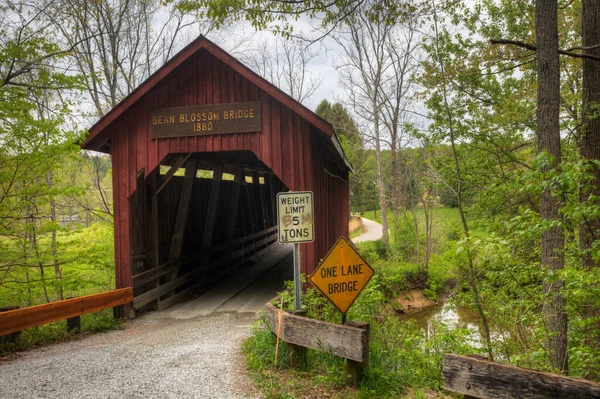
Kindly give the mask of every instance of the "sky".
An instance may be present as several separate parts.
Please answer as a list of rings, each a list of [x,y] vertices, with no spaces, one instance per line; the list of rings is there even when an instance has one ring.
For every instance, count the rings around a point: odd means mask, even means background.
[[[317,78],[322,77],[322,82],[316,91],[304,105],[313,110],[324,99],[332,102],[340,99],[344,95],[338,84],[338,73],[334,65],[334,60],[340,56],[339,45],[331,38],[326,38],[321,41],[310,45],[310,49],[317,54],[308,64],[307,71]],[[207,37],[239,59],[241,58],[242,47],[253,47],[266,40],[272,48],[276,45],[276,39],[270,31],[255,31],[249,24],[242,22],[233,27],[228,28],[229,32],[217,33],[210,33]],[[295,23],[295,32],[315,36],[309,23],[302,19]],[[245,42],[240,46],[240,38]]]

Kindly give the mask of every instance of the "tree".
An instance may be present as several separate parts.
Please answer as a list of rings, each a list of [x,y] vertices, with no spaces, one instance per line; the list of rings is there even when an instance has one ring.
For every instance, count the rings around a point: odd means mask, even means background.
[[[414,103],[414,78],[417,74],[419,63],[417,53],[420,48],[421,39],[414,26],[415,21],[410,21],[404,29],[396,28],[386,44],[391,70],[390,77],[386,83],[381,95],[383,104],[381,113],[383,124],[388,132],[391,155],[391,204],[394,211],[398,213],[401,207],[408,205],[407,201],[410,182],[406,180],[408,173],[402,170],[405,165],[399,158],[402,154],[403,146],[410,144],[411,108]]]
[[[63,73],[62,63],[72,48],[62,48],[53,41],[53,32],[42,18],[45,8],[39,9],[38,5],[25,2],[11,3],[0,5],[1,20],[0,69],[0,139],[2,146],[0,152],[0,233],[3,243],[0,247],[0,285],[11,284],[26,285],[29,305],[36,302],[38,294],[42,294],[45,301],[51,301],[49,288],[55,286],[58,299],[62,297],[61,266],[57,259],[56,236],[56,197],[64,192],[65,188],[57,185],[54,176],[62,161],[74,154],[75,148],[64,128],[71,104],[64,101],[60,94],[67,94],[79,88],[80,77]],[[49,244],[40,241],[40,236],[50,234],[51,238]],[[47,267],[54,270],[54,280],[48,274]],[[40,291],[36,291],[31,284],[37,280]],[[32,276],[34,271],[39,273],[37,279]]]
[[[580,201],[585,204],[591,196],[600,197],[600,144],[600,61],[585,58],[582,62],[582,123],[580,145],[580,155],[591,170],[592,179],[588,189],[580,191]],[[599,1],[587,0],[582,0],[582,48],[590,54],[600,56],[600,6]],[[582,265],[584,270],[589,271],[600,268],[600,261],[593,255],[594,243],[599,239],[600,227],[600,218],[591,214],[585,219],[580,228],[580,248],[582,255]],[[600,338],[599,329],[600,307],[589,301],[584,310],[585,316],[596,321],[589,324],[587,343],[595,352],[600,351]],[[600,366],[597,359],[587,372],[588,377],[597,377],[600,370]]]
[[[383,147],[382,116],[382,109],[385,101],[383,92],[386,82],[389,77],[387,73],[390,68],[390,60],[387,48],[392,28],[383,21],[372,21],[359,14],[352,19],[348,26],[347,33],[336,36],[336,40],[343,50],[343,59],[339,67],[342,84],[350,107],[366,123],[365,134],[374,145],[377,164],[377,185],[381,210],[382,230],[382,241],[389,247],[389,234],[386,193],[386,185],[384,179],[382,152]]]
[[[429,48],[432,54],[430,67],[438,70],[441,85],[439,94],[430,98],[430,105],[440,111],[438,115],[447,133],[447,137],[450,144],[452,159],[454,166],[455,179],[457,187],[456,194],[457,205],[464,233],[468,246],[470,237],[469,227],[463,206],[463,193],[462,189],[464,182],[462,175],[462,170],[458,155],[457,142],[459,132],[457,118],[455,111],[451,106],[449,76],[447,69],[448,63],[452,59],[443,49],[443,45],[448,45],[449,35],[447,31],[440,29],[438,21],[439,16],[436,8],[433,4],[433,33],[432,42]],[[480,291],[476,280],[477,276],[474,260],[470,248],[467,248],[468,276],[470,287],[474,294],[476,307],[483,324],[483,333],[486,343],[489,360],[494,360],[490,331],[486,314],[484,311]]]
[[[359,17],[392,25],[402,19],[411,17],[415,13],[416,8],[411,1],[393,1],[387,0],[367,2],[363,0],[341,0],[333,2],[320,0],[296,1],[268,0],[240,0],[234,1],[212,0],[186,0],[178,3],[178,7],[183,11],[188,11],[198,12],[220,25],[233,21],[247,20],[258,30],[269,29],[278,34],[288,37],[294,33],[294,22],[301,17],[318,20],[318,30],[322,32],[320,38],[330,34],[338,27],[349,22],[350,18]],[[175,2],[175,0],[168,0],[168,2]]]
[[[136,88],[159,67],[172,57],[180,46],[179,41],[184,33],[192,28],[197,28],[197,34],[206,34],[214,28],[214,23],[200,18],[192,14],[183,14],[172,8],[165,9],[158,0],[101,0],[97,1],[77,0],[58,0],[43,8],[45,15],[61,33],[63,40],[76,51],[71,52],[78,73],[85,77],[84,81],[86,90],[92,101],[97,118],[102,116]]]
[[[266,40],[259,44],[257,48],[244,51],[241,55],[242,60],[251,68],[260,75],[301,103],[307,103],[321,84],[323,79],[315,77],[308,68],[309,63],[317,54],[299,40],[286,40],[278,37],[272,45]]]
[[[539,152],[547,156],[542,167],[544,174],[561,166],[560,139],[560,75],[557,0],[536,0],[536,32],[538,85],[537,96],[537,135]],[[565,300],[560,290],[565,285],[563,281],[547,277],[544,281],[543,291],[546,297],[543,307],[548,334],[546,345],[553,367],[562,372],[568,373],[567,340],[567,316],[565,310]],[[540,205],[542,220],[548,222],[548,228],[542,232],[541,266],[554,274],[564,268],[564,236],[560,212],[560,190],[550,184],[542,193]]]
[[[323,99],[314,112],[332,124],[341,144],[345,154],[352,165],[356,173],[352,174],[350,178],[350,208],[351,212],[363,212],[375,208],[370,208],[366,198],[369,194],[367,187],[368,180],[366,164],[366,155],[363,140],[356,123],[347,110],[341,103],[336,103],[332,104]]]

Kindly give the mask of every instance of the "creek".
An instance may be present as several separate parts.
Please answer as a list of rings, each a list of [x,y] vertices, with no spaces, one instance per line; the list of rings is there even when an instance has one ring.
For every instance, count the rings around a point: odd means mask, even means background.
[[[419,328],[427,333],[428,336],[435,333],[435,324],[443,323],[451,328],[466,328],[470,331],[473,340],[476,345],[479,340],[479,331],[478,326],[479,318],[477,314],[464,306],[457,305],[455,301],[450,298],[440,298],[439,302],[436,306],[429,307],[420,311],[407,314],[402,314],[398,316],[400,320],[414,320]]]

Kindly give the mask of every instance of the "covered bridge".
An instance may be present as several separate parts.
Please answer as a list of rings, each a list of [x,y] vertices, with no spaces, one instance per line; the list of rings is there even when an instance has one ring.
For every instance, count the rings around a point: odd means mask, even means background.
[[[312,273],[318,262],[341,235],[348,236],[349,191],[348,176],[351,166],[346,159],[330,124],[259,76],[202,35],[182,50],[95,124],[81,147],[106,153],[112,156],[116,282],[117,288],[134,287],[134,308],[152,307],[165,308],[193,289],[205,287],[236,272],[277,246],[275,195],[281,191],[314,191],[315,242],[301,245],[302,273]]]

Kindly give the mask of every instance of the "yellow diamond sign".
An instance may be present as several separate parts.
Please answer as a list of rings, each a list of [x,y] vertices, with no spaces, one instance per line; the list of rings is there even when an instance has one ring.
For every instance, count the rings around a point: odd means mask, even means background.
[[[364,288],[375,272],[358,253],[352,244],[343,237],[339,239],[319,265],[309,279],[342,313],[346,313],[349,308]]]

